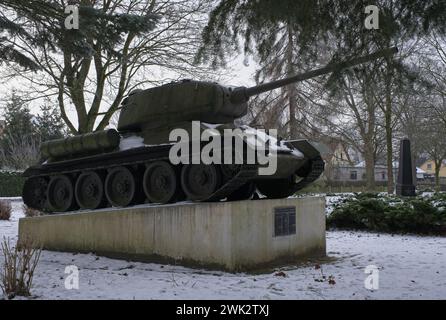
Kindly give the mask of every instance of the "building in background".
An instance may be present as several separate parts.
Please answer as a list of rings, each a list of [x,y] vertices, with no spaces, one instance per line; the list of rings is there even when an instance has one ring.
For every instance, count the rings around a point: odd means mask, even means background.
[[[348,166],[344,165],[333,167],[332,174],[328,177],[330,181],[339,182],[366,182],[366,171],[365,162],[361,161],[360,163],[353,165]],[[378,184],[387,182],[387,167],[382,165],[375,165],[375,182]],[[398,171],[394,167],[394,175]]]
[[[344,176],[344,174],[339,174],[339,168],[344,167],[354,167],[354,165],[362,160],[360,153],[355,150],[349,146],[346,142],[341,139],[337,137],[324,136],[319,139],[319,141],[314,143],[316,147],[319,151],[325,163],[324,178],[329,181],[331,180],[334,175]]]
[[[353,166],[339,166],[333,168],[333,174],[327,178],[334,182],[358,182],[358,183],[366,181],[366,173],[365,162],[361,162]],[[386,184],[388,178],[387,175],[387,166],[381,165],[375,165],[375,181],[378,185],[382,185]],[[417,181],[423,181],[433,177],[421,168],[417,167],[416,170],[416,177]],[[398,163],[394,163],[393,172],[395,179],[398,175]]]
[[[420,166],[422,170],[423,170],[428,174],[434,176],[435,176],[435,162],[432,160],[427,160]],[[440,169],[439,176],[442,178],[446,178],[446,161],[443,161],[442,165]]]
[[[315,143],[325,162],[325,169],[323,177],[327,185],[360,186],[366,184],[366,173],[365,162],[360,152],[349,146],[346,142],[339,138],[325,136],[319,142]],[[429,165],[427,162],[420,167],[416,167],[416,177],[417,183],[425,184],[432,184],[434,180],[433,161],[431,165],[432,170],[428,170]],[[388,178],[387,171],[387,166],[379,163],[375,165],[375,182],[377,186],[386,186]],[[398,161],[393,162],[393,171],[395,182],[398,175]],[[446,177],[446,163],[442,169],[442,174]]]

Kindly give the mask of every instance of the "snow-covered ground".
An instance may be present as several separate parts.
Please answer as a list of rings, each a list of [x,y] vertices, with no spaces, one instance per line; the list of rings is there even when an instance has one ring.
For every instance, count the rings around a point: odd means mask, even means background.
[[[139,263],[110,259],[89,254],[60,253],[44,251],[35,273],[34,284],[32,291],[33,299],[387,299],[446,299],[446,237],[395,236],[382,234],[357,232],[332,231],[327,233],[327,248],[328,258],[321,261],[310,261],[298,266],[291,266],[258,274],[236,274],[187,268],[173,265]],[[0,237],[5,236],[16,241],[18,229],[18,219],[23,216],[22,203],[16,200],[12,202],[14,211],[10,221],[0,221]],[[79,269],[80,289],[66,290],[64,284],[67,276],[64,272],[66,267],[75,264]],[[364,282],[367,276],[364,269],[369,265],[376,265],[379,270],[379,289],[374,291],[364,288]]]

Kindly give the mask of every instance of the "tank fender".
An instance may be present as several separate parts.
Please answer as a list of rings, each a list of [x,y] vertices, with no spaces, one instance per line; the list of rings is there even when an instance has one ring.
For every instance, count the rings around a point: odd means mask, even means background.
[[[288,145],[298,149],[300,151],[304,154],[306,158],[310,158],[311,159],[320,156],[320,152],[318,150],[312,143],[305,139],[301,139],[299,140],[291,140],[284,142]]]

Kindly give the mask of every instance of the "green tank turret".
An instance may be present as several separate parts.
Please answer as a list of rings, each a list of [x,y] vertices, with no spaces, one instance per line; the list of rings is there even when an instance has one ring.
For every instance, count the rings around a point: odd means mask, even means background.
[[[42,143],[41,150],[44,161],[27,169],[23,174],[26,178],[23,190],[23,200],[29,207],[48,212],[64,212],[79,209],[96,209],[109,206],[124,207],[145,202],[156,203],[170,203],[186,199],[194,201],[211,201],[251,199],[255,193],[270,198],[288,197],[319,178],[324,168],[324,163],[317,149],[307,140],[280,141],[266,134],[259,135],[255,130],[246,126],[235,127],[234,121],[247,114],[250,97],[297,82],[323,75],[394,54],[398,49],[391,48],[368,55],[333,64],[291,77],[251,87],[228,87],[210,82],[184,80],[145,90],[134,90],[123,102],[117,130],[113,129]],[[225,128],[236,128],[249,139],[244,142],[246,149],[233,151],[244,161],[235,164],[219,163],[174,163],[168,155],[175,144],[169,138],[169,133],[174,129],[183,128],[190,132],[196,120],[221,131]],[[254,163],[247,163],[246,151],[253,145],[249,141],[251,136],[276,142],[274,146],[270,145],[265,152],[270,154],[275,152],[277,159],[277,170],[269,175],[260,175],[259,170],[265,165],[256,157]],[[213,151],[223,155],[224,149]]]

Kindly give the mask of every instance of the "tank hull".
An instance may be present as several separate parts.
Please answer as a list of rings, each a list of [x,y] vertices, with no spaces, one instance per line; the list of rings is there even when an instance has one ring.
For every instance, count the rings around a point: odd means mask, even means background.
[[[300,170],[301,176],[299,181],[293,181],[282,188],[283,193],[278,196],[273,193],[270,197],[286,197],[305,187],[319,177],[323,170],[323,163],[316,149],[305,140],[289,142],[298,150],[306,150],[303,157],[298,157],[290,152],[277,152],[277,171],[272,175],[259,175],[259,168],[266,166],[258,163],[237,165],[232,173],[226,165],[213,165],[218,182],[215,186],[206,181],[201,186],[198,181],[198,187],[212,188],[212,192],[205,191],[198,197],[192,191],[197,190],[197,186],[188,186],[188,180],[194,181],[194,177],[204,173],[212,177],[212,171],[207,171],[210,165],[187,165],[183,164],[173,165],[169,159],[169,152],[173,144],[137,147],[122,151],[116,151],[72,159],[50,162],[28,168],[23,174],[26,178],[23,196],[25,204],[36,209],[48,212],[65,212],[79,209],[96,209],[101,207],[124,206],[150,202],[167,203],[185,200],[202,201],[238,200],[252,198],[257,185],[268,184],[281,186]],[[169,187],[160,187],[164,192],[153,195],[149,192],[160,183],[155,177],[160,177],[160,181],[169,180],[169,169],[173,177]],[[132,191],[120,191],[116,185],[126,185],[129,180],[133,186]],[[244,163],[248,162],[244,153]],[[159,175],[156,170],[164,173]],[[127,193],[131,194],[126,198]],[[176,187],[172,188],[173,183]]]

